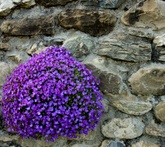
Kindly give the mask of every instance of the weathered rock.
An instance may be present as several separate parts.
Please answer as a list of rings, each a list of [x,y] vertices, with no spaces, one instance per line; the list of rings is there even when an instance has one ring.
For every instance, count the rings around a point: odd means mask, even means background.
[[[165,34],[162,35],[158,36],[156,36],[153,41],[153,42],[155,46],[156,52],[157,50],[158,57],[158,61],[165,61]]]
[[[143,141],[140,141],[136,143],[131,145],[131,147],[161,147],[159,145],[151,143],[147,143]]]
[[[15,50],[11,50],[13,51],[9,52],[6,54],[7,58],[7,59],[11,60],[16,63],[16,64],[25,62],[26,61],[30,58],[29,57],[25,52]]]
[[[107,139],[103,141],[100,147],[106,147],[110,144],[111,140],[107,140]]]
[[[99,0],[81,0],[81,3],[83,3],[83,5],[88,6],[99,6]]]
[[[10,49],[10,45],[7,43],[2,43],[1,41],[0,46],[0,50],[5,50],[6,51]]]
[[[8,64],[4,62],[0,62],[0,70],[1,68],[0,73],[0,87],[4,84],[6,77],[10,72],[10,69]]]
[[[141,27],[140,29],[134,28],[129,28],[128,31],[129,35],[140,37],[145,38],[153,39],[154,38],[154,34],[152,30],[151,29],[145,30],[147,29],[143,30]]]
[[[58,19],[61,26],[65,28],[70,29],[72,28],[77,29],[81,31],[89,34],[93,36],[99,36],[107,34],[113,30],[116,20],[117,20],[116,17],[111,14],[98,11],[89,10],[73,9],[69,9],[65,11],[63,11],[58,15]]]
[[[165,93],[165,66],[161,64],[153,64],[151,65],[150,65],[140,69],[129,78],[129,80],[128,80],[131,86],[132,90],[132,92],[136,94],[147,95],[164,95]]]
[[[95,47],[94,42],[90,37],[84,36],[76,36],[74,37],[69,39],[65,41],[64,40],[63,46],[69,50],[70,51],[71,51],[73,56],[77,58],[79,58],[83,56],[88,55],[94,48]]]
[[[41,16],[43,17],[35,18],[28,18],[16,20],[6,20],[2,23],[0,29],[1,27],[2,32],[4,32],[6,34],[16,36],[22,36],[39,35],[43,35],[41,34],[48,35],[53,35],[54,31],[54,17],[52,16]]]
[[[119,94],[121,89],[122,83],[122,82],[121,78],[117,75],[112,73],[106,72],[101,72],[99,76],[100,82],[101,80],[100,86],[100,90],[105,94],[111,94],[116,95],[114,94]]]
[[[165,3],[164,1],[156,0],[146,0],[146,1],[138,3],[133,7],[128,10],[122,17],[121,19],[124,24],[127,25],[133,25],[139,27],[150,27],[155,30],[165,29]]]
[[[157,123],[152,122],[145,128],[145,132],[149,135],[153,136],[157,136],[158,138],[158,136],[161,137],[165,137],[165,126],[156,124]]]
[[[36,2],[37,3],[46,7],[50,7],[60,5],[65,5],[70,2],[74,1],[76,0],[35,0]]]
[[[13,8],[17,7],[16,6],[13,2],[12,0],[0,0],[0,16],[5,16],[9,14]]]
[[[128,114],[133,115],[142,115],[146,113],[152,109],[152,104],[150,102],[146,102],[138,101],[139,102],[135,101],[130,101],[118,100],[120,101],[116,101],[111,104],[121,111]]]
[[[31,46],[31,48],[26,51],[28,55],[38,54],[46,49],[46,48],[41,41],[39,44],[36,44],[36,43]]]
[[[125,2],[125,0],[103,0],[100,2],[100,6],[104,8],[118,8],[121,4]]]
[[[104,125],[102,127],[102,132],[105,137],[111,138],[128,139],[132,139],[138,137],[143,134],[144,124],[139,119],[133,118],[127,118],[123,119],[117,118],[113,118],[113,119]]]
[[[35,5],[35,3],[36,5],[35,0],[12,0],[14,4],[18,5],[22,7],[29,8]]]
[[[99,147],[99,144],[95,143],[96,144],[87,144],[84,142],[82,143],[78,143],[71,146],[69,147]]]
[[[165,122],[165,102],[159,102],[159,103],[155,108],[155,114],[157,118],[163,122]]]
[[[96,54],[106,56],[111,58],[114,59],[127,61],[138,62],[145,61],[149,61],[151,58],[151,45],[149,43],[145,42],[138,42],[136,39],[135,43],[133,40],[131,43],[127,42],[119,41],[121,40],[111,39],[113,40],[105,41],[101,41],[98,46],[97,50],[95,52]]]
[[[106,147],[125,147],[125,145],[124,144],[120,142],[113,141]]]
[[[102,101],[101,101],[104,107],[104,112],[108,112],[109,108],[109,103],[107,99],[103,98]]]

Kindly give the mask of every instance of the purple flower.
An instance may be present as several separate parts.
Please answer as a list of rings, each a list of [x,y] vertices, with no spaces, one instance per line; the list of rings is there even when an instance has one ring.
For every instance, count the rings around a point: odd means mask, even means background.
[[[2,111],[3,117],[5,121],[6,126],[9,131],[17,132],[20,136],[25,137],[32,137],[38,139],[44,136],[48,141],[53,141],[59,137],[62,136],[73,138],[77,137],[77,135],[82,133],[85,134],[94,129],[98,123],[101,116],[103,112],[103,106],[101,102],[102,96],[99,90],[99,83],[97,79],[93,76],[91,71],[82,64],[72,57],[70,52],[69,52],[64,48],[53,47],[49,47],[44,51],[39,54],[32,57],[26,62],[24,64],[20,64],[6,80],[6,82],[3,86]]]

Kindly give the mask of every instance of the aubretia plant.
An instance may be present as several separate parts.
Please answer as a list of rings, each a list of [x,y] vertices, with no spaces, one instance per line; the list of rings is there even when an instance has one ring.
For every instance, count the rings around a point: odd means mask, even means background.
[[[98,123],[101,115],[103,111],[103,107],[101,101],[102,97],[98,87],[100,82],[93,76],[91,71],[88,69],[81,63],[72,57],[70,52],[69,52],[64,48],[53,47],[49,47],[44,51],[39,54],[32,57],[26,62],[18,66],[11,75],[7,78],[6,82],[3,86],[2,111],[3,117],[5,121],[6,126],[9,131],[13,131],[17,133],[23,137],[32,137],[38,139],[43,137],[49,140],[53,141],[61,136],[72,138],[76,138],[80,134],[86,134],[90,131],[94,129]]]

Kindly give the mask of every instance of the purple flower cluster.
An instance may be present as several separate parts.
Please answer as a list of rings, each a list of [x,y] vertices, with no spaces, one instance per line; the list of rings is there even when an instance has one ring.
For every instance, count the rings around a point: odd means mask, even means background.
[[[39,54],[32,57],[26,62],[18,66],[11,75],[7,78],[6,82],[3,86],[2,111],[3,117],[5,121],[7,127],[9,131],[13,131],[17,133],[23,137],[32,137],[38,139],[42,137],[52,141],[56,140],[60,136],[72,138],[76,138],[80,134],[86,134],[90,131],[94,129],[98,123],[100,118],[103,111],[103,106],[101,102],[102,96],[99,90],[99,81],[93,76],[91,71],[82,64],[72,57],[70,52],[69,52],[64,48],[53,47],[49,47],[44,51]]]

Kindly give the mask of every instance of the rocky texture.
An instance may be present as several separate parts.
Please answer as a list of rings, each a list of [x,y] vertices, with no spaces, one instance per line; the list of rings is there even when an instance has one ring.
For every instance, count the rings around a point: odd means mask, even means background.
[[[89,34],[93,36],[98,36],[105,35],[112,31],[116,22],[116,17],[109,13],[106,13],[98,11],[76,9],[72,10],[73,9],[69,9],[65,11],[63,11],[58,15],[58,19],[61,26],[67,29],[71,29],[72,28],[77,29],[81,31]]]
[[[6,34],[16,36],[24,36],[39,35],[43,35],[41,34],[48,35],[53,35],[54,31],[54,20],[53,16],[42,16],[44,17],[34,18],[36,19],[28,18],[17,20],[7,20],[2,23],[0,27],[3,33],[4,32]]]
[[[165,125],[159,125],[153,122],[152,122],[145,128],[145,132],[149,135],[154,136],[165,137]]]
[[[2,43],[1,41],[0,46],[0,50],[5,50],[6,51],[10,49],[10,45],[7,43]]]
[[[12,0],[7,0],[3,1],[5,0],[0,0],[0,16],[5,16],[9,14],[13,8],[15,8],[16,5],[14,4]]]
[[[141,101],[137,102],[139,101],[133,101],[119,100],[120,101],[116,101],[111,104],[121,111],[128,114],[133,115],[142,115],[148,112],[152,109],[152,104],[149,102],[145,102]]]
[[[10,72],[10,68],[8,64],[4,62],[0,62],[0,70],[1,68],[0,73],[0,87],[4,84],[7,74],[8,76]]]
[[[73,56],[77,58],[81,58],[80,57],[88,55],[94,48],[95,47],[94,42],[90,37],[86,36],[76,36],[72,38],[64,41],[63,46],[72,52]]]
[[[131,145],[131,147],[161,147],[157,144],[147,143],[143,141],[140,141],[136,143]]]
[[[112,58],[112,59],[121,60],[132,62],[136,62],[149,61],[151,58],[151,45],[149,43],[143,42],[138,42],[137,39],[134,43],[132,40],[132,43],[120,41],[121,40],[112,39],[108,41],[104,41],[100,42],[98,47],[95,53],[102,56],[106,56]]]
[[[143,1],[137,4],[133,7],[131,8],[126,12],[124,14],[121,19],[124,24],[127,25],[133,25],[139,27],[149,27],[155,30],[165,29],[165,2],[160,0],[147,0],[145,1],[143,3]]]
[[[15,4],[22,7],[29,8],[35,5],[35,3],[36,5],[35,0],[12,0],[14,4]]]
[[[153,42],[155,46],[155,48],[157,52],[158,56],[158,60],[161,61],[165,61],[165,34],[158,36],[156,36],[153,41]]]
[[[113,119],[104,125],[102,127],[102,132],[105,137],[111,138],[128,139],[132,139],[138,137],[143,134],[144,124],[139,120],[141,119],[131,118],[127,118],[123,119],[117,118],[113,118]]]
[[[152,95],[150,94],[157,95],[164,95],[165,93],[165,66],[162,64],[153,64],[148,66],[147,66],[138,70],[136,73],[132,74],[128,81],[130,81],[129,82],[131,86],[132,92],[136,94],[147,95]]]
[[[70,2],[74,1],[76,0],[35,0],[36,2],[37,3],[46,7],[49,7],[61,5],[65,5]]]
[[[101,72],[99,76],[100,81],[101,79],[100,87],[101,91],[105,94],[111,94],[116,95],[114,94],[119,94],[121,89],[122,83],[122,81],[120,77],[119,76],[112,73],[105,72]]]
[[[157,118],[163,122],[165,122],[165,102],[159,102],[159,103],[155,108],[155,114]]]
[[[104,8],[118,8],[121,4],[125,2],[125,0],[103,0],[100,2],[100,6]]]

